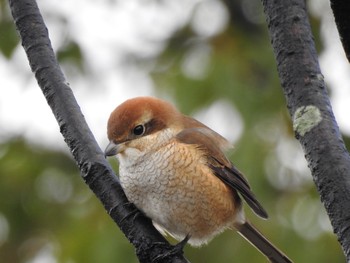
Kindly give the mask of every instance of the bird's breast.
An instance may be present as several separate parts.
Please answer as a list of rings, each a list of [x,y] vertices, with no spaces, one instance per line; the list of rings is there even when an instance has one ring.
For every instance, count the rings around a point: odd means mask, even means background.
[[[174,140],[163,146],[140,155],[131,162],[120,157],[120,180],[128,199],[132,202],[156,223],[180,240],[188,234],[192,237],[189,242],[195,245],[199,245],[206,242],[215,235],[231,225],[235,218],[237,205],[234,200],[235,193],[213,174],[207,165],[205,155],[193,145],[179,143]]]

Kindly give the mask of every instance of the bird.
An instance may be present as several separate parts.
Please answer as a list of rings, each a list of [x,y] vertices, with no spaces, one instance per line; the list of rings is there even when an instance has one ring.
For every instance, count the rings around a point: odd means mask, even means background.
[[[143,213],[150,218],[157,229],[163,234],[169,234],[179,241],[184,241],[193,246],[197,247],[206,244],[223,231],[229,229],[235,230],[246,239],[273,263],[288,263],[292,262],[286,255],[277,248],[254,226],[246,218],[243,207],[243,200],[252,209],[255,214],[264,219],[268,219],[268,214],[257,199],[244,175],[235,167],[225,154],[232,146],[226,139],[204,124],[193,118],[183,114],[172,104],[164,100],[153,97],[136,97],[127,100],[115,108],[108,119],[107,132],[109,143],[105,150],[105,156],[116,156],[119,163],[119,180],[128,200],[132,203]]]

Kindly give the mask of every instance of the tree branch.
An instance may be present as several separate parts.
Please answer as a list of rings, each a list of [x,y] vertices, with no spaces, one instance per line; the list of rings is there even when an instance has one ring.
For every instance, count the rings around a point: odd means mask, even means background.
[[[350,11],[350,2],[348,1],[331,0],[330,2],[333,13],[340,37],[346,56],[349,62],[350,62],[350,21],[349,17]]]
[[[330,218],[334,231],[337,235],[348,261],[350,261],[350,158],[342,139],[331,106],[324,81],[319,67],[318,60],[304,1],[300,0],[281,1],[263,0],[264,9],[267,19],[268,27],[276,59],[281,84],[287,101],[287,105],[291,116],[296,137],[300,142],[302,146],[315,183],[323,203]]]
[[[121,187],[117,178],[110,167],[89,128],[70,88],[67,83],[53,52],[47,30],[35,0],[9,0],[10,6],[15,23],[22,40],[22,44],[27,54],[31,68],[58,123],[62,134],[74,157],[81,172],[82,178],[104,205],[105,209],[135,247],[140,262],[188,262],[180,252],[174,254],[173,248],[152,225],[151,221],[140,213],[133,205],[129,203]]]

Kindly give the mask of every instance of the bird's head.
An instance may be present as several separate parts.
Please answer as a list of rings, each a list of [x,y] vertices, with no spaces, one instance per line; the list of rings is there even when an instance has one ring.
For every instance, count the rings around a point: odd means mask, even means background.
[[[158,143],[161,138],[160,132],[166,131],[166,134],[170,135],[171,134],[182,129],[182,120],[183,116],[174,106],[167,102],[153,97],[137,97],[126,101],[121,104],[112,112],[108,121],[107,130],[108,138],[110,142],[105,151],[105,155],[108,156],[116,155],[125,151],[125,149],[130,148],[142,151],[151,144],[151,145],[155,143],[156,136]]]

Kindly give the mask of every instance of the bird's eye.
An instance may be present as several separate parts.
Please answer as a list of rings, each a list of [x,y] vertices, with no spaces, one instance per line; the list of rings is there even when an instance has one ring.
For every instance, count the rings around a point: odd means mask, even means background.
[[[137,125],[133,130],[133,134],[138,136],[143,134],[145,130],[145,127],[142,125]]]

